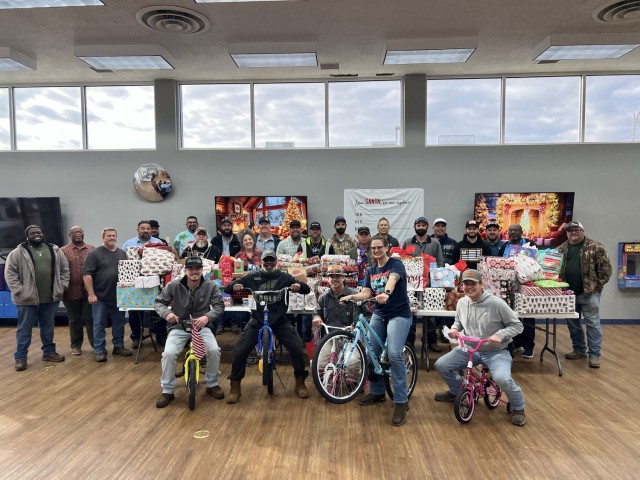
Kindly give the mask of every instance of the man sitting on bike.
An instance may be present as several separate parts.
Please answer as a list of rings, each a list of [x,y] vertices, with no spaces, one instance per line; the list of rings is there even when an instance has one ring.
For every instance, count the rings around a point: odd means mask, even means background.
[[[322,295],[318,298],[318,306],[313,317],[312,324],[314,328],[318,328],[323,324],[332,327],[347,327],[351,325],[354,319],[352,311],[340,305],[340,299],[347,295],[358,294],[357,290],[346,286],[344,281],[345,275],[343,268],[338,265],[330,265],[326,273],[329,279],[330,290]],[[364,304],[358,308],[363,313],[370,316],[370,312],[367,306]]]
[[[161,379],[162,393],[156,403],[156,408],[165,408],[174,398],[176,359],[186,344],[191,338],[191,332],[185,330],[185,322],[190,322],[193,329],[199,330],[205,344],[207,352],[206,374],[205,378],[207,387],[206,392],[216,399],[224,399],[224,393],[219,384],[220,349],[212,332],[213,324],[224,313],[224,304],[218,285],[213,281],[205,281],[203,277],[203,263],[201,257],[189,257],[185,263],[185,276],[180,280],[170,282],[155,300],[154,307],[159,316],[167,320],[168,335],[162,357],[162,375]]]
[[[293,367],[296,380],[295,393],[301,398],[307,398],[309,394],[305,384],[305,379],[308,373],[305,367],[306,357],[302,342],[291,322],[286,317],[287,307],[284,294],[279,300],[268,305],[269,317],[269,325],[275,335],[289,352]],[[233,281],[224,288],[226,293],[240,292],[246,287],[256,291],[273,291],[291,287],[291,291],[306,294],[311,293],[308,284],[298,282],[289,274],[276,269],[276,253],[272,250],[265,250],[261,256],[262,266],[260,270],[252,272],[241,278]],[[237,403],[241,395],[241,381],[244,376],[248,357],[258,342],[258,333],[264,322],[263,315],[264,307],[256,302],[251,318],[247,323],[237,342],[232,359],[232,371],[229,377],[231,389],[226,399],[227,403]]]
[[[523,331],[523,325],[514,312],[505,301],[483,290],[481,274],[476,270],[470,269],[463,272],[461,278],[465,295],[457,304],[455,321],[449,333],[450,338],[455,338],[459,331],[464,331],[465,335],[480,338],[489,338],[490,342],[473,355],[474,364],[483,363],[490,371],[493,379],[507,397],[513,409],[511,421],[514,425],[521,426],[525,424],[525,399],[520,387],[514,381],[511,374],[512,359],[507,347],[513,337]],[[461,387],[462,380],[458,372],[466,367],[468,362],[468,355],[459,346],[436,360],[435,367],[450,388],[446,391],[436,393],[435,400],[442,402],[453,402]]]

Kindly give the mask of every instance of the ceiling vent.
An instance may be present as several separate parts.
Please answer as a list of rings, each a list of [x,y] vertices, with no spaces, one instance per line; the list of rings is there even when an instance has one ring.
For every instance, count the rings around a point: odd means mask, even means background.
[[[136,15],[137,21],[142,25],[158,32],[173,35],[190,35],[204,32],[209,29],[210,25],[209,19],[198,12],[185,8],[174,6],[150,6],[139,10]]]
[[[336,62],[337,63],[321,63],[320,65],[320,69],[323,70],[338,70],[340,67],[340,63]]]
[[[626,23],[640,20],[640,0],[622,0],[620,1],[611,2],[593,12],[593,18],[597,21],[605,23]]]

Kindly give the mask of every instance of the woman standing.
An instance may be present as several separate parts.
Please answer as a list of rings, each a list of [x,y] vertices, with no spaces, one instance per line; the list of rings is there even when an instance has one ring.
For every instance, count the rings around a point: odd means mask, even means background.
[[[391,425],[398,426],[404,425],[409,407],[406,380],[406,368],[404,362],[403,348],[411,325],[411,313],[407,289],[406,272],[402,260],[388,256],[389,246],[386,238],[376,235],[371,239],[371,250],[376,263],[367,269],[364,288],[360,293],[343,297],[344,301],[357,301],[375,297],[376,302],[370,325],[383,342],[387,340],[388,358],[391,365],[391,378],[393,389],[395,407]],[[359,403],[366,406],[385,401],[385,388],[383,379],[379,378],[370,382],[370,393],[362,398]],[[376,355],[380,355],[380,347],[374,343],[373,348]]]

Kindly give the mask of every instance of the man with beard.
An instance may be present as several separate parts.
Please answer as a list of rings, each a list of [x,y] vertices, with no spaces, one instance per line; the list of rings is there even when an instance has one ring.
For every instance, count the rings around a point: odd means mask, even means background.
[[[149,220],[142,220],[138,223],[137,230],[137,236],[132,238],[123,243],[122,249],[126,251],[126,249],[130,247],[143,246],[149,243],[162,243],[161,239],[151,236],[151,226]]]
[[[290,236],[284,240],[280,242],[276,251],[278,255],[288,255],[293,256],[297,253],[300,252],[304,254],[303,245],[303,241],[301,233],[301,223],[297,220],[291,221],[289,226],[290,230]]]
[[[307,258],[320,257],[326,254],[332,255],[335,254],[333,246],[327,245],[327,241],[321,234],[322,232],[320,222],[312,222],[309,228],[310,236],[305,241],[305,254]]]
[[[124,312],[120,311],[117,305],[116,294],[116,289],[118,278],[118,261],[127,259],[126,252],[116,247],[117,233],[114,228],[107,227],[103,229],[102,236],[103,245],[92,250],[88,255],[83,268],[83,277],[85,288],[88,294],[88,301],[92,306],[94,338],[94,357],[96,362],[107,362],[106,341],[106,330],[108,317],[112,320],[113,355],[131,356],[132,352],[124,346],[124,328],[126,321]]]
[[[295,393],[301,398],[307,398],[309,394],[305,384],[305,379],[308,374],[305,367],[306,357],[300,338],[292,324],[286,317],[287,307],[283,294],[280,300],[269,305],[269,324],[275,335],[290,354],[296,380]],[[241,292],[245,286],[255,291],[279,290],[291,286],[291,291],[306,294],[311,293],[308,284],[298,282],[289,274],[276,269],[276,253],[272,250],[267,250],[261,256],[262,266],[260,270],[252,272],[247,275],[228,284],[225,289],[225,293]],[[244,376],[248,357],[257,344],[259,330],[263,323],[264,306],[257,303],[252,312],[252,317],[245,327],[236,345],[232,359],[232,371],[229,377],[231,388],[230,392],[226,399],[227,403],[237,403],[241,395],[241,381]]]
[[[159,230],[160,226],[157,220],[149,220],[149,223],[151,228],[150,232],[151,236],[159,239],[163,245],[169,246],[168,245],[168,244],[165,240],[161,238]]]
[[[255,244],[255,248],[262,251],[271,250],[276,250],[280,240],[278,237],[271,234],[271,225],[270,220],[266,217],[261,217],[258,222],[259,226],[259,234],[256,240]]]
[[[436,218],[433,225],[433,234],[431,237],[437,239],[442,248],[444,263],[447,264],[453,264],[452,257],[453,250],[457,242],[453,239],[449,237],[446,231],[447,229],[447,221],[443,218]]]
[[[71,351],[72,355],[82,355],[83,336],[85,327],[89,344],[93,347],[93,320],[91,312],[91,306],[87,300],[87,296],[82,275],[82,269],[87,256],[95,247],[84,242],[84,232],[81,226],[73,226],[69,231],[70,242],[60,249],[69,262],[70,278],[69,285],[63,296],[63,302],[68,315]]]
[[[483,256],[491,256],[491,250],[487,244],[479,237],[479,226],[477,220],[468,220],[466,223],[466,233],[463,237],[463,240],[457,243],[452,252],[452,261],[455,265],[460,259],[466,261],[468,269],[477,269],[477,266]]]
[[[185,248],[194,242],[195,242],[195,232],[199,225],[197,217],[193,216],[188,216],[186,220],[186,225],[187,229],[177,234],[172,245],[174,255],[178,258],[180,258]]]
[[[214,263],[218,263],[221,256],[221,251],[209,242],[208,232],[205,227],[198,227],[195,231],[195,243],[187,246],[180,257],[184,259],[192,256],[201,257],[213,261]]]
[[[494,221],[489,221],[486,225],[486,236],[485,243],[490,247],[491,251],[491,256],[501,256],[499,252],[501,247],[507,242],[500,240],[500,226],[498,222]]]
[[[236,235],[232,233],[233,221],[229,218],[225,218],[221,221],[220,228],[220,234],[215,237],[212,241],[212,245],[221,251],[223,255],[233,257],[240,251],[242,247],[240,242]]]
[[[347,225],[346,220],[342,215],[335,218],[334,227],[336,232],[327,242],[327,247],[332,246],[336,255],[348,255],[352,249],[357,246],[357,242],[351,237],[345,233]]]
[[[38,323],[42,343],[43,361],[60,362],[65,360],[64,356],[57,353],[54,341],[54,332],[55,314],[63,294],[69,283],[69,267],[67,259],[57,246],[46,242],[40,225],[30,225],[25,230],[26,241],[22,243],[7,256],[5,264],[5,279],[18,310],[18,321],[16,333],[17,347],[14,357],[16,371],[24,371],[27,367],[27,357],[32,335],[32,328]]]

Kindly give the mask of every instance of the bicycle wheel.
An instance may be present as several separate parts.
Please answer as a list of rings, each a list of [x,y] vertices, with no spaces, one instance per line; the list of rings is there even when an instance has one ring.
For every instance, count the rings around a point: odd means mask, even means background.
[[[471,421],[474,411],[475,406],[474,397],[474,393],[467,388],[463,388],[456,396],[454,403],[454,413],[457,420],[461,423],[467,423]]]
[[[329,402],[337,404],[344,404],[354,399],[363,388],[367,375],[366,356],[362,348],[358,343],[354,342],[353,335],[342,331],[336,331],[322,338],[315,350],[312,365],[312,375],[314,383],[319,393]]]
[[[196,395],[197,383],[197,370],[196,359],[193,358],[188,361],[187,366],[186,376],[188,392],[189,405],[189,409],[192,410],[195,408]]]
[[[485,384],[484,391],[484,403],[489,409],[493,409],[497,407],[500,403],[502,393],[500,388],[494,383],[488,380],[487,380]]]
[[[410,398],[416,384],[418,371],[417,364],[417,359],[415,353],[409,344],[405,344],[403,350],[403,354],[406,370],[407,392],[407,398]],[[385,369],[384,379],[387,393],[390,399],[393,400],[393,396],[392,381],[390,371]]]
[[[262,335],[262,340],[261,347],[262,353],[261,357],[262,363],[262,367],[263,385],[266,385],[269,394],[273,394],[273,366],[269,344],[269,336],[268,332],[264,331]]]

